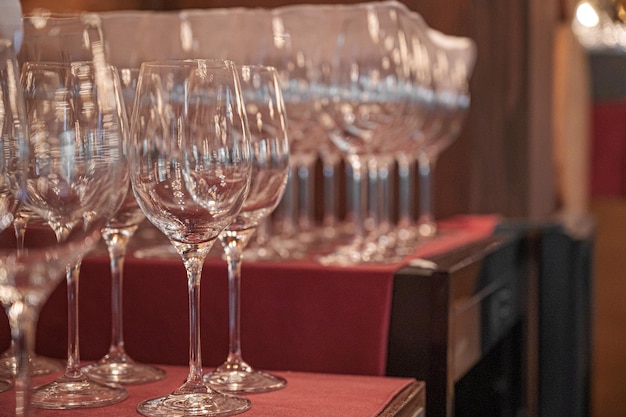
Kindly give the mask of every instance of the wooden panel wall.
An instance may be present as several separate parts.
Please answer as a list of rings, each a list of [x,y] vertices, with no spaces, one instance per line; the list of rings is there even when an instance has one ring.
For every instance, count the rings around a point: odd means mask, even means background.
[[[552,63],[553,33],[557,20],[557,0],[403,0],[410,8],[422,14],[430,26],[449,34],[472,37],[478,43],[478,59],[471,82],[472,104],[465,128],[456,143],[442,155],[437,167],[435,209],[438,217],[467,212],[479,213],[496,212],[511,217],[539,218],[551,214],[557,209],[552,156]],[[138,9],[171,10],[184,8],[235,7],[272,7],[299,2],[282,0],[106,0],[21,0],[25,12],[35,7],[44,7],[55,10],[87,10]],[[344,0],[344,4],[357,1]]]

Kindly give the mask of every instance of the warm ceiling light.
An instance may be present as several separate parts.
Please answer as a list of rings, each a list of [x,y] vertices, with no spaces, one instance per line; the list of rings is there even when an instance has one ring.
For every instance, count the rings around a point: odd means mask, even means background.
[[[594,8],[589,2],[582,2],[577,6],[576,11],[576,19],[584,26],[590,28],[594,27],[598,25],[600,20],[598,13]]]

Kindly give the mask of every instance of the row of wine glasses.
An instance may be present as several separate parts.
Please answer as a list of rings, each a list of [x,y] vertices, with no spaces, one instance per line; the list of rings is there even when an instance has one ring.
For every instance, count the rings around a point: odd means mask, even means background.
[[[44,254],[59,257],[58,273],[65,269],[68,294],[68,360],[63,376],[31,392],[24,388],[35,356],[16,330],[15,347],[19,407],[72,408],[106,405],[123,400],[128,395],[121,383],[140,383],[164,377],[162,370],[133,362],[124,351],[121,311],[123,259],[127,242],[145,217],[168,238],[186,266],[189,289],[190,370],[186,382],[173,392],[141,403],[137,408],[143,415],[232,414],[248,410],[251,401],[224,392],[260,392],[284,387],[286,380],[256,370],[242,359],[239,333],[239,315],[242,254],[255,230],[261,230],[283,195],[297,199],[301,212],[295,222],[284,211],[280,227],[286,232],[295,223],[300,239],[282,235],[285,247],[299,251],[298,244],[317,245],[328,236],[311,229],[312,166],[319,156],[328,170],[335,172],[339,160],[349,168],[348,231],[318,258],[323,264],[345,264],[393,261],[398,239],[389,219],[390,171],[401,154],[430,163],[457,133],[470,101],[467,82],[473,61],[473,43],[445,37],[425,26],[417,17],[395,3],[369,4],[340,8],[336,16],[320,13],[306,14],[309,24],[303,26],[300,8],[271,11],[271,40],[264,36],[244,53],[244,66],[222,59],[196,59],[144,62],[136,78],[122,68],[120,76],[128,75],[129,91],[137,84],[133,102],[124,98],[117,70],[107,65],[104,40],[96,16],[81,16],[79,29],[66,17],[52,30],[55,19],[44,14],[25,20],[33,32],[25,31],[21,88],[17,68],[7,63],[6,81],[14,99],[23,90],[25,102],[24,122],[11,124],[29,133],[12,133],[4,149],[7,196],[3,228],[13,224],[27,239],[35,233],[50,233]],[[97,363],[81,368],[78,343],[78,278],[83,250],[67,256],[63,249],[77,242],[88,249],[102,232],[111,258],[113,327],[110,352]],[[217,239],[222,245],[229,268],[230,344],[226,362],[208,375],[203,373],[200,346],[199,310],[201,265]],[[12,282],[6,281],[8,297],[3,299],[14,327],[20,329],[20,302]],[[43,283],[36,307],[59,279],[29,270],[27,277]],[[333,40],[328,50],[315,49],[315,37],[302,33],[313,24]],[[7,276],[17,277],[12,258],[28,252],[13,238],[6,262]],[[130,130],[125,106],[132,107]],[[192,42],[185,52],[196,54]],[[149,372],[131,379],[139,369]]]
[[[87,372],[91,378],[101,382],[128,383],[146,382],[162,378],[165,374],[161,369],[135,363],[124,353],[121,308],[121,279],[123,256],[126,242],[143,217],[131,192],[125,192],[127,197],[116,214],[101,231],[111,255],[113,327],[110,352],[96,365],[80,369],[78,342],[77,289],[77,271],[68,276],[69,325],[68,362],[64,377],[47,388],[41,396],[46,398],[39,405],[51,408],[70,408],[88,405],[98,405],[124,398],[126,394],[121,390],[112,393],[113,399],[101,394],[102,384],[93,384],[83,372]],[[101,53],[102,41],[98,17],[94,15],[56,16],[41,10],[40,14],[26,16],[24,20],[25,40],[20,57],[31,70],[25,78],[29,84],[29,103],[52,112],[60,107],[91,106],[96,97],[89,96],[85,103],[78,103],[78,99],[71,93],[66,94],[65,102],[56,101],[55,91],[62,87],[71,92],[82,92],[81,83],[86,86],[93,81],[95,74],[79,74],[80,70],[73,68],[72,80],[66,86],[56,85],[57,79],[63,80],[62,67],[41,66],[32,62],[91,62]],[[36,376],[62,369],[57,361],[37,356],[31,352],[31,373]],[[21,204],[13,215],[16,234],[23,239],[28,220],[33,214]],[[15,374],[15,354],[13,346],[4,354],[3,368]],[[128,135],[125,114],[118,113],[118,120],[112,122],[121,135]],[[32,120],[34,130],[46,134],[56,134],[53,126],[44,125],[40,120]],[[121,110],[117,74],[110,73],[115,92],[116,110]],[[76,124],[71,117],[81,118],[80,113],[63,115],[64,120],[57,120],[60,130],[63,124],[69,125]],[[40,119],[53,118],[42,111],[32,110],[28,114]],[[107,114],[94,112],[93,121],[97,123]],[[126,174],[124,182],[130,185]],[[80,97],[86,97],[84,91]],[[85,42],[87,34],[89,42]]]
[[[280,67],[285,73],[287,95],[299,93],[291,85],[302,85],[301,78],[303,73],[307,83],[317,85],[316,94],[308,105],[316,107],[326,134],[316,141],[320,149],[316,154],[320,161],[328,161],[326,144],[329,139],[344,166],[348,169],[344,186],[347,191],[345,223],[338,230],[348,230],[348,245],[336,240],[334,250],[318,258],[322,263],[346,265],[368,262],[390,262],[399,261],[421,243],[435,235],[436,225],[432,212],[432,185],[430,180],[436,158],[457,136],[469,103],[468,83],[475,56],[475,45],[469,39],[447,36],[428,27],[419,16],[394,2],[381,4],[364,4],[342,10],[333,26],[325,21],[327,14],[307,15],[310,24],[329,29],[337,40],[331,53],[321,52],[296,29],[301,19],[289,26],[284,20],[293,19],[293,14],[278,9],[272,19],[282,19],[278,32],[289,30],[288,37],[292,45],[298,37],[304,41],[296,50],[284,52],[310,69],[293,71],[294,65]],[[420,212],[417,222],[412,221],[410,206],[415,186],[412,169],[418,163]],[[398,177],[398,192],[392,187],[394,176]],[[330,193],[318,193],[326,200]],[[324,214],[324,218],[337,219],[332,215]],[[312,246],[313,252],[320,251],[319,247]],[[327,234],[320,237],[327,241]]]
[[[315,257],[326,264],[350,265],[355,263],[400,261],[437,232],[433,210],[432,174],[437,158],[457,137],[469,104],[469,80],[475,60],[476,46],[467,38],[445,35],[429,27],[419,15],[396,1],[386,1],[334,6],[286,6],[273,9],[202,10],[143,14],[104,13],[104,27],[112,36],[110,43],[111,54],[118,63],[132,66],[133,62],[160,57],[214,56],[239,62],[274,66],[279,74],[289,121],[290,171],[283,199],[271,217],[259,227],[245,254],[252,259]],[[236,34],[222,43],[207,32],[217,27]],[[143,46],[127,51],[129,37]],[[150,48],[154,41],[163,47]],[[234,27],[255,29],[233,31]],[[150,30],[159,26],[158,34]],[[172,28],[169,34],[162,27]]]
[[[341,159],[351,170],[348,243],[319,258],[322,262],[342,265],[365,262],[384,262],[394,258],[389,253],[393,236],[387,203],[390,166],[399,153],[425,154],[424,149],[442,149],[432,144],[450,130],[455,134],[467,106],[468,53],[453,54],[448,41],[442,43],[401,8],[370,5],[342,9],[337,19],[311,19],[322,27],[333,27],[339,35],[330,53],[317,51],[297,33],[299,20],[290,21],[285,10],[273,15],[275,50],[260,59],[248,51],[247,59],[277,65],[288,114],[296,114],[287,122],[269,122],[252,95],[244,99],[246,77],[256,66],[237,67],[225,61],[193,60],[143,65],[135,96],[127,166],[120,151],[119,187],[108,193],[116,208],[109,213],[104,233],[112,260],[114,325],[110,353],[96,364],[80,369],[76,301],[80,259],[67,266],[68,303],[68,361],[64,377],[34,392],[34,403],[42,407],[61,408],[100,405],[122,400],[126,394],[124,388],[100,383],[112,374],[128,374],[132,360],[125,355],[119,314],[121,271],[125,243],[144,214],[172,243],[188,270],[190,317],[190,372],[186,383],[170,395],[143,403],[139,410],[148,415],[195,407],[211,414],[215,397],[228,403],[225,407],[243,411],[250,402],[216,393],[209,384],[224,383],[233,392],[246,392],[243,382],[250,374],[283,386],[282,380],[255,371],[241,357],[238,316],[241,255],[253,231],[263,224],[288,186],[287,148],[300,149],[300,158],[291,158],[291,178],[299,178],[297,192],[302,207],[310,207],[311,152],[319,152],[331,165]],[[100,139],[121,142],[125,134],[125,111],[116,72],[104,65],[102,38],[98,38],[79,59],[67,51],[49,59],[51,49],[25,45],[26,76],[28,119],[35,150],[47,149],[43,141],[49,129],[60,144],[58,170],[49,173],[36,164],[38,177],[32,192],[47,193],[54,182],[53,193],[58,193],[60,181],[78,180],[75,200],[49,202],[50,195],[37,196],[36,202],[47,206],[29,210],[42,219],[54,229],[57,243],[62,245],[80,222],[95,223],[87,202],[97,203],[105,197],[83,185],[97,182],[99,173],[82,148]],[[199,348],[198,306],[201,265],[216,239],[221,241],[229,265],[231,345],[226,363],[213,375],[203,376]],[[289,145],[265,141],[256,155],[250,129],[292,141]],[[265,160],[267,176],[254,173],[253,178],[263,178],[262,188],[249,181],[257,160]],[[135,198],[127,200],[128,211],[115,213],[130,190],[124,166],[129,168]],[[63,60],[72,64],[42,67],[41,59]],[[310,215],[303,212],[297,227],[310,228]],[[90,389],[112,388],[104,398]],[[162,371],[152,368],[154,378],[162,377]],[[471,42],[458,49],[473,51]],[[283,113],[277,105],[268,114]],[[373,225],[366,224],[366,206]],[[37,164],[47,159],[37,152]],[[69,32],[62,45],[71,45]],[[88,127],[95,119],[98,128]]]
[[[126,244],[144,215],[166,234],[183,259],[188,272],[190,315],[190,372],[187,381],[171,395],[142,403],[137,409],[145,415],[224,415],[243,411],[250,406],[249,400],[219,393],[209,386],[220,387],[220,391],[259,392],[283,387],[286,380],[254,370],[242,360],[238,337],[238,283],[241,260],[239,253],[256,226],[275,208],[284,191],[289,157],[284,106],[276,73],[270,67],[238,66],[223,60],[170,61],[143,65],[136,96],[133,130],[129,133],[117,70],[107,65],[97,46],[102,41],[97,30],[88,37],[86,29],[97,29],[97,25],[82,18],[70,29],[69,18],[52,22],[47,16],[37,16],[39,28],[55,25],[67,41],[72,35],[85,37],[88,51],[76,62],[67,51],[60,52],[64,61],[39,61],[41,54],[51,52],[27,36],[22,57],[24,61],[20,85],[17,61],[11,56],[2,78],[12,94],[3,94],[8,103],[25,101],[24,110],[16,111],[23,119],[14,125],[30,133],[12,134],[3,140],[7,185],[4,229],[15,222],[18,204],[28,209],[26,241],[39,240],[48,232],[44,254],[60,257],[56,268],[50,268],[36,298],[25,290],[39,308],[65,269],[68,289],[68,362],[63,376],[30,392],[29,384],[34,356],[32,345],[24,346],[33,336],[16,337],[17,415],[29,415],[29,405],[45,408],[80,408],[113,404],[126,398],[127,392],[119,383],[140,383],[164,377],[162,370],[133,362],[125,353],[121,328],[121,267]],[[77,294],[80,259],[93,245],[101,232],[111,256],[114,319],[110,352],[97,363],[81,369],[78,342]],[[231,352],[224,366],[203,378],[199,346],[199,285],[202,260],[218,236],[229,256],[231,284]],[[17,304],[14,281],[22,272],[11,268],[10,280],[0,283],[12,293],[1,298],[12,318]],[[10,259],[17,254],[27,254],[29,263],[38,259],[28,244],[20,249],[12,232]],[[33,330],[35,316],[10,322],[16,333]],[[27,279],[43,279],[42,271],[31,268]],[[24,164],[20,171],[10,165],[14,160]],[[130,139],[124,156],[122,144],[129,134]],[[253,122],[252,136],[248,124],[248,116]],[[243,372],[253,385],[241,380]],[[128,193],[131,179],[135,194]],[[11,44],[3,52],[12,52]]]
[[[255,392],[279,388],[285,385],[285,380],[253,370],[242,361],[232,369],[223,369],[218,379],[203,378],[199,347],[199,284],[202,259],[219,235],[225,246],[236,247],[250,235],[248,229],[252,228],[276,206],[284,188],[288,163],[285,116],[277,78],[270,68],[237,67],[226,61],[194,61],[145,64],[137,95],[139,103],[132,138],[141,138],[128,146],[128,165],[141,209],[170,239],[181,255],[188,270],[190,306],[190,372],[187,381],[171,395],[139,404],[138,409],[144,415],[224,415],[243,411],[251,406],[249,400],[219,393],[209,386],[227,383],[223,390]],[[32,63],[24,64],[26,117],[30,131],[36,175],[29,183],[33,196],[25,203],[35,211],[29,222],[29,237],[40,223],[50,232],[49,241],[60,248],[76,234],[74,227],[86,223],[82,230],[98,223],[104,233],[126,212],[118,210],[127,195],[124,185],[128,178],[121,147],[123,123],[94,109],[95,97],[97,71],[92,63]],[[77,347],[71,336],[67,370],[61,377],[31,392],[26,388],[20,391],[24,397],[18,404],[26,403],[45,408],[74,408],[107,405],[123,400],[128,395],[122,386],[107,383],[106,375],[95,372],[104,360],[81,371]],[[155,114],[155,106],[161,106],[165,91],[172,113],[160,114],[159,120],[147,120],[146,114]],[[251,149],[245,110],[254,117],[257,139]],[[69,290],[81,259],[61,263],[67,270]],[[250,389],[235,378],[244,371],[256,382]],[[93,132],[89,128],[89,121],[103,122],[108,131]],[[248,97],[246,110],[242,108],[242,90],[261,97]],[[62,196],[70,195],[62,204],[58,192],[49,192],[52,185],[63,188]],[[21,355],[31,349],[18,349],[18,370],[25,369]],[[106,202],[107,215],[97,216],[95,209]],[[231,224],[245,201],[247,205],[237,224]],[[272,378],[272,385],[264,387],[256,376]],[[239,84],[238,69],[249,86],[243,90]],[[109,81],[116,82],[115,72],[108,67]],[[99,153],[86,159],[86,147]],[[83,137],[66,129],[79,126]],[[259,181],[250,186],[252,168]],[[76,179],[76,190],[63,182]],[[178,82],[167,85],[176,73]],[[171,126],[182,129],[172,135]],[[109,112],[120,108],[104,106]],[[117,152],[113,152],[112,144],[118,144]],[[220,233],[229,224],[228,232]],[[37,187],[46,182],[42,191]],[[86,93],[92,88],[94,96]]]

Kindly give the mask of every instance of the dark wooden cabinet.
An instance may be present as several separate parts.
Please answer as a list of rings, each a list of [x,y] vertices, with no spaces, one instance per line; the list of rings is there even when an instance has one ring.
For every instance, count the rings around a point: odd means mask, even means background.
[[[387,366],[387,375],[409,376],[427,381],[427,415],[431,417],[518,416],[550,416],[563,415],[585,417],[590,415],[591,334],[593,273],[594,222],[589,216],[546,222],[513,222],[503,225],[493,238],[431,259],[436,268],[405,267],[395,274]]]
[[[526,232],[506,233],[433,259],[436,268],[406,267],[397,272],[394,279],[394,291],[390,330],[387,370],[388,375],[420,375],[427,383],[427,402],[426,415],[433,417],[471,416],[488,415],[506,417],[529,412],[531,405],[526,396],[529,380],[524,371],[536,365],[531,363],[526,340],[530,324],[526,312],[530,260]]]

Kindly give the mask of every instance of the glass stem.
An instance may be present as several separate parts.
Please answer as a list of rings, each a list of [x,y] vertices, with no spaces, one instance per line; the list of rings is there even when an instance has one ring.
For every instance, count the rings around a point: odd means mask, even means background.
[[[363,240],[365,235],[364,212],[366,204],[366,193],[364,188],[368,185],[364,178],[367,174],[367,168],[359,156],[355,155],[351,155],[348,157],[348,161],[351,171],[351,177],[352,185],[350,191],[350,212],[354,226],[354,233],[355,243],[361,243]]]
[[[228,269],[228,274],[229,314],[229,350],[227,362],[235,364],[242,362],[241,344],[240,335],[240,300],[242,255],[240,249],[230,247],[227,253]]]
[[[103,230],[103,238],[106,244],[110,259],[111,281],[111,301],[112,317],[111,344],[109,350],[109,356],[119,358],[125,356],[123,323],[123,283],[124,261],[128,242],[137,228],[135,225],[134,227],[122,229],[107,229]]]
[[[420,194],[419,205],[420,208],[418,220],[418,232],[420,236],[426,238],[434,236],[436,232],[436,225],[433,213],[433,205],[432,200],[433,194],[432,187],[434,179],[433,175],[436,159],[432,157],[426,152],[420,152],[418,156],[418,166]]]
[[[329,228],[334,228],[337,224],[337,175],[336,175],[339,158],[335,156],[330,152],[322,152],[322,158],[323,192],[324,197],[323,208],[323,226]]]
[[[301,162],[297,168],[298,186],[298,225],[300,231],[307,231],[313,229],[314,217],[314,200],[313,195],[315,184],[315,178],[312,174],[315,163],[315,159],[307,159]]]
[[[188,288],[189,330],[189,373],[187,379],[183,385],[173,392],[176,395],[181,395],[202,392],[206,392],[210,389],[203,383],[202,378],[201,342],[200,333],[200,303],[201,299],[200,294],[201,274],[204,261],[211,247],[213,242],[209,242],[201,245],[191,245],[175,244],[182,258],[187,272]]]
[[[11,305],[7,312],[11,329],[12,337],[12,341],[15,347],[15,353],[17,373],[15,377],[16,399],[16,417],[27,417],[32,415],[30,402],[31,390],[31,369],[30,352],[34,350],[35,325],[37,318],[38,312],[34,307],[30,306],[25,303],[19,301]]]
[[[414,180],[412,167],[413,165],[414,159],[402,152],[401,154],[397,155],[398,173],[398,225],[402,230],[410,227],[412,220],[413,207],[412,204],[412,193],[414,185]]]
[[[82,376],[82,371],[80,370],[79,327],[78,299],[79,295],[79,280],[81,261],[79,261],[68,267],[66,273],[68,305],[68,359],[65,371],[65,376],[72,379],[78,378]]]
[[[190,359],[189,357],[190,372],[188,380],[201,382],[202,378],[201,341],[200,332],[200,288],[201,264],[196,267],[189,268],[188,277],[189,307],[189,316],[190,320],[189,324],[190,334]]]
[[[297,197],[295,188],[297,184],[294,180],[293,170],[297,168],[292,164],[289,170],[287,182],[283,196],[277,210],[276,216],[278,223],[278,231],[284,236],[293,236],[296,232],[295,201]]]
[[[22,215],[19,211],[16,215],[13,223],[17,244],[17,251],[19,255],[24,249],[25,234],[27,226],[28,220],[28,215]]]
[[[378,232],[379,208],[380,204],[378,191],[379,185],[379,159],[373,157],[368,159],[367,164],[367,214],[365,222],[366,233],[369,233],[371,237]]]
[[[377,214],[378,215],[377,224],[378,237],[379,243],[385,246],[390,243],[389,240],[391,239],[392,207],[391,203],[393,200],[391,185],[391,167],[394,159],[387,155],[382,155],[378,163],[377,176],[377,203],[378,207]]]

